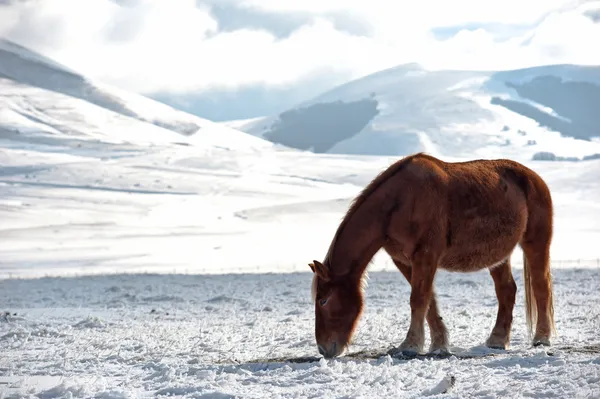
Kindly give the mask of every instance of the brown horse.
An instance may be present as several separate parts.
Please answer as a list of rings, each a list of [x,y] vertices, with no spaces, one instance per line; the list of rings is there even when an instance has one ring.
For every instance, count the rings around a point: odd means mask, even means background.
[[[549,261],[549,251],[553,227],[553,207],[549,189],[540,176],[523,165],[510,160],[479,160],[451,163],[420,153],[401,159],[379,174],[355,199],[338,228],[323,262],[314,261],[309,265],[313,271],[312,293],[315,304],[315,334],[319,353],[328,358],[339,356],[348,345],[363,309],[365,270],[372,257],[383,247],[411,286],[410,302],[411,320],[405,340],[393,351],[413,355],[424,350],[424,320],[429,324],[431,342],[430,351],[448,352],[448,332],[440,316],[433,287],[434,277],[438,267],[452,272],[472,272],[488,268],[493,279],[498,302],[496,323],[486,343],[488,347],[506,349],[509,343],[517,287],[511,273],[510,256],[518,243],[523,250],[526,317],[530,337],[535,323],[534,345],[550,345],[551,334],[555,333],[552,284]]]

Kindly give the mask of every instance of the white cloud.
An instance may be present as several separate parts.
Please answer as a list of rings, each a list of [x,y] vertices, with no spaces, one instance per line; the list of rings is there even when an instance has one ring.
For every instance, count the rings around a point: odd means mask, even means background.
[[[523,67],[548,63],[600,64],[600,52],[593,50],[600,39],[600,25],[595,25],[578,10],[565,11],[559,8],[569,4],[564,0],[525,1],[521,0],[454,0],[388,1],[384,0],[221,0],[264,12],[312,14],[311,22],[294,31],[290,36],[279,39],[266,30],[239,30],[222,33],[209,8],[198,6],[195,0],[129,0],[119,5],[110,0],[36,0],[0,7],[0,34],[23,44],[91,77],[144,93],[163,91],[178,92],[195,91],[217,86],[228,87],[259,83],[284,85],[293,84],[323,70],[355,77],[406,62],[419,62],[431,68],[494,69]],[[531,29],[508,40],[499,40],[486,30],[463,31],[448,40],[437,40],[430,30],[435,27],[464,25],[469,23],[531,25]],[[337,30],[328,17],[332,13],[347,13],[369,26],[369,36],[358,36]]]

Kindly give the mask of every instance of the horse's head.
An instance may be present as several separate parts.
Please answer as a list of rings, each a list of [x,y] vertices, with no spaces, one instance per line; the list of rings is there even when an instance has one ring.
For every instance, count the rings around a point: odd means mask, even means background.
[[[363,297],[361,283],[345,276],[343,277],[331,276],[328,267],[316,260],[309,264],[313,272],[312,295],[315,306],[315,335],[319,352],[326,358],[338,357],[346,348],[350,341],[363,307]]]

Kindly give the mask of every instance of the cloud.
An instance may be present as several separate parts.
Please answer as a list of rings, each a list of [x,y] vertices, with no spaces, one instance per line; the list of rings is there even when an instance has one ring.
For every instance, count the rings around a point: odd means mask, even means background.
[[[600,25],[595,23],[579,9],[549,13],[543,20],[531,29],[509,38],[498,40],[488,31],[481,28],[470,31],[462,30],[449,40],[436,43],[431,48],[436,57],[431,57],[428,61],[430,66],[438,68],[464,68],[469,65],[476,69],[510,69],[538,65],[558,63],[568,63],[588,65],[600,65],[600,53],[593,51],[593,47],[600,39]],[[461,56],[454,59],[455,53]]]
[[[26,0],[0,3],[0,35],[36,50],[90,77],[143,93],[179,93],[254,85],[295,85],[319,75],[353,78],[406,62],[418,62],[429,68],[502,69],[553,63],[600,64],[600,53],[593,49],[600,38],[600,27],[588,14],[600,8],[600,2],[586,2],[578,8],[563,0],[524,1],[442,0],[399,1],[377,0],[103,0]]]

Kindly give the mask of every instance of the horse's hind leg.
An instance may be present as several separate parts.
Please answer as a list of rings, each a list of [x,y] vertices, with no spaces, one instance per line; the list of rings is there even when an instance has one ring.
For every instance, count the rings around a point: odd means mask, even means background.
[[[551,334],[554,327],[554,321],[552,279],[550,271],[549,250],[549,242],[535,242],[523,240],[521,245],[524,253],[524,269],[525,301],[528,330],[530,334],[535,322],[535,334],[533,338],[533,346],[550,345]]]
[[[511,329],[513,318],[513,312],[517,288],[511,270],[510,260],[507,260],[499,265],[490,269],[490,273],[494,282],[496,294],[498,301],[498,309],[496,322],[491,334],[487,340],[486,345],[491,348],[502,349],[507,349],[509,345]]]
[[[426,317],[427,322],[429,326],[431,342],[429,352],[439,351],[438,350],[444,353],[449,353],[448,345],[449,346],[448,334],[447,329],[439,313],[434,289],[433,288]],[[412,275],[411,268],[393,259],[395,265],[410,284]]]

